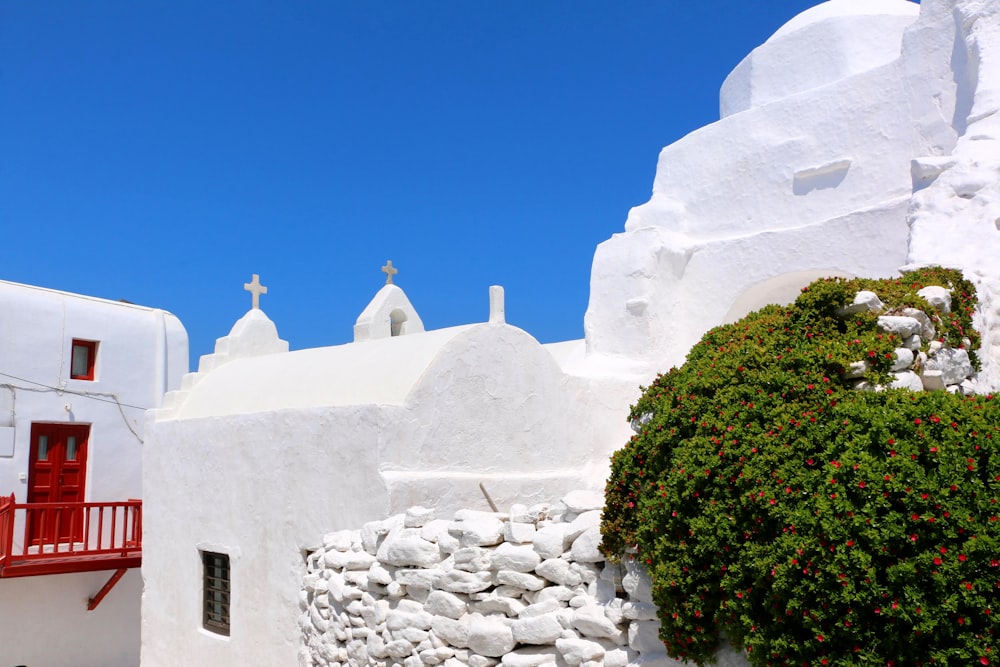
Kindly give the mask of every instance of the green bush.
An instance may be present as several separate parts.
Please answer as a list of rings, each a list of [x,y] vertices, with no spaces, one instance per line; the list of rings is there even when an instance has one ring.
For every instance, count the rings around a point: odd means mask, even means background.
[[[721,633],[746,650],[753,665],[1000,665],[993,643],[998,624],[993,610],[1000,588],[1000,455],[996,454],[1000,413],[992,396],[965,397],[942,392],[854,391],[841,376],[852,361],[872,361],[869,381],[885,383],[898,340],[878,332],[873,313],[841,319],[833,313],[862,289],[874,291],[888,307],[915,306],[930,314],[936,312],[915,291],[929,284],[953,288],[953,315],[936,324],[941,338],[953,346],[979,342],[971,325],[975,290],[956,272],[934,269],[911,273],[896,281],[828,279],[808,286],[793,306],[765,308],[734,324],[710,330],[680,366],[656,378],[633,408],[629,419],[648,419],[636,436],[613,456],[602,526],[604,551],[609,558],[637,558],[649,567],[662,624],[661,636],[670,656],[711,664]]]

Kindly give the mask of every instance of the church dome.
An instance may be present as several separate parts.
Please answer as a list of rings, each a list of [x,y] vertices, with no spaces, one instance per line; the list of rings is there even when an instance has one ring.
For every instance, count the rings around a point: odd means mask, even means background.
[[[722,117],[840,81],[891,62],[899,57],[904,30],[918,17],[920,6],[908,0],[828,0],[799,14],[779,28],[766,42],[755,49],[733,70],[724,83],[720,95],[720,109]]]
[[[809,26],[830,19],[850,17],[885,16],[902,16],[915,18],[919,12],[919,5],[908,0],[828,0],[802,12],[787,22],[772,35],[765,43],[780,39]]]

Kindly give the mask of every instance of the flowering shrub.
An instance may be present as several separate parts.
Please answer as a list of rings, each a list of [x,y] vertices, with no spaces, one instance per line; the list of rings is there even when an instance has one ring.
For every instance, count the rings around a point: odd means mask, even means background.
[[[641,559],[649,568],[662,623],[661,636],[671,656],[710,664],[721,633],[746,650],[753,665],[999,665],[1000,657],[994,649],[1000,589],[1000,411],[992,396],[965,397],[944,392],[852,391],[841,375],[853,360],[871,361],[870,382],[886,383],[898,339],[878,332],[874,313],[839,318],[834,313],[862,289],[874,290],[888,307],[915,306],[929,314],[936,312],[915,291],[930,284],[953,288],[953,315],[936,324],[940,336],[953,347],[978,341],[970,324],[975,291],[957,272],[933,269],[908,274],[898,281],[826,280],[811,284],[791,307],[767,307],[736,323],[710,330],[690,353],[684,365],[656,378],[632,409],[631,419],[643,422],[642,431],[613,456],[602,526],[606,556]]]

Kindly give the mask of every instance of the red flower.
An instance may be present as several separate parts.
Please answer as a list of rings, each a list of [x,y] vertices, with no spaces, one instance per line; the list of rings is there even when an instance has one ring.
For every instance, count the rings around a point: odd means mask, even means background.
[[[919,418],[914,419],[914,425],[918,425],[922,424],[922,420]]]

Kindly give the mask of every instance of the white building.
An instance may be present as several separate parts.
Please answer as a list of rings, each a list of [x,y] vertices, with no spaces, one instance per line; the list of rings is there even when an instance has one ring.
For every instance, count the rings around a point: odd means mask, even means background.
[[[123,501],[141,498],[141,468],[145,409],[158,407],[166,390],[177,387],[188,364],[187,334],[175,316],[160,310],[13,283],[0,280],[0,574],[0,663],[36,667],[126,667],[138,664],[140,581],[136,530],[142,515]],[[120,567],[128,570],[102,600],[91,602]],[[35,503],[61,503],[59,512],[39,510]],[[115,516],[115,538],[124,549],[114,552],[110,521]]]
[[[253,308],[149,421],[145,464],[146,524],[142,660],[144,667],[184,664],[294,664],[299,634],[295,624],[304,554],[328,531],[354,527],[419,504],[439,510],[486,504],[478,484],[483,483],[500,506],[556,498],[574,487],[602,488],[608,457],[630,435],[624,418],[640,384],[681,359],[706,329],[772,301],[791,300],[805,282],[833,273],[886,277],[908,262],[959,264],[975,280],[984,299],[986,379],[995,386],[1000,337],[997,221],[1000,217],[1000,150],[995,129],[1000,113],[1000,3],[971,0],[830,0],[793,19],[737,66],[722,88],[722,119],[662,150],[650,202],[631,211],[623,231],[600,245],[595,253],[584,340],[542,346],[526,333],[503,323],[501,299],[493,294],[490,322],[428,332],[401,290],[384,287],[358,320],[353,344],[289,352],[269,319]]]

